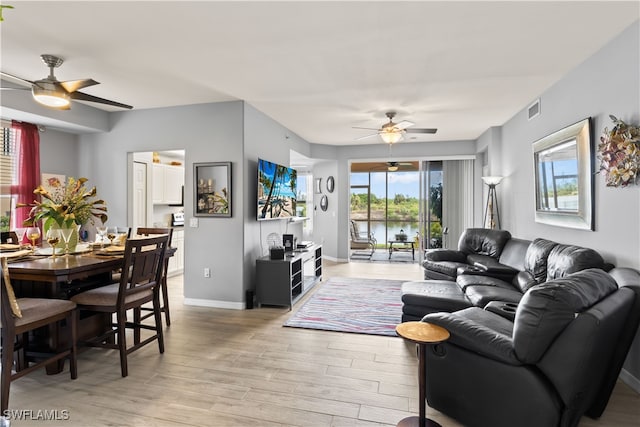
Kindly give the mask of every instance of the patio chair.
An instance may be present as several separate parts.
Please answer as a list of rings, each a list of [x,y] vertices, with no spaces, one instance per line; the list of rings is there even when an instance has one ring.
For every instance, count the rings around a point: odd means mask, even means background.
[[[353,252],[351,256],[364,256],[371,258],[375,250],[377,242],[375,238],[372,233],[361,233],[358,226],[357,222],[354,220],[350,220],[350,248],[355,251],[361,250],[365,250],[368,252]]]

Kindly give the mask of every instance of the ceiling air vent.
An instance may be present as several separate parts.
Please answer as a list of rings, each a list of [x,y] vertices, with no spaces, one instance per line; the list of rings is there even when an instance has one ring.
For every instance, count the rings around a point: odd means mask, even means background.
[[[528,108],[528,120],[531,120],[539,115],[540,115],[540,99],[537,99],[536,101],[531,104]]]

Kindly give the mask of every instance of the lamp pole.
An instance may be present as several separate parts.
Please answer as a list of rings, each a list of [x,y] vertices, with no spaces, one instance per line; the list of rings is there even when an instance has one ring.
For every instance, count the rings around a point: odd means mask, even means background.
[[[497,198],[496,187],[501,181],[503,177],[499,176],[488,176],[482,178],[486,185],[488,185],[489,189],[484,217],[483,226],[487,228],[487,216],[489,216],[488,228],[495,229],[501,229],[499,209]],[[494,213],[494,205],[495,207],[495,216]]]

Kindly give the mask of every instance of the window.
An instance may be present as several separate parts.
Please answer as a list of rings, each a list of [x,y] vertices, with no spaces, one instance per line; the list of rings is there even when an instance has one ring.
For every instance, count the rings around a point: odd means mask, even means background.
[[[10,222],[11,212],[14,206],[14,201],[11,195],[11,186],[16,184],[17,178],[16,140],[16,131],[12,129],[10,124],[3,121],[0,129],[2,133],[2,139],[0,149],[0,183],[1,187],[0,206],[0,231],[8,231],[10,228]]]

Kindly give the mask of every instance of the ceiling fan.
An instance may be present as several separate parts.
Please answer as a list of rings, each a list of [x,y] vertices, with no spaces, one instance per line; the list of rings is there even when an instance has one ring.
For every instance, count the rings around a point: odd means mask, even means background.
[[[389,161],[387,162],[386,163],[388,172],[389,171],[394,172],[399,170],[400,169],[411,169],[415,168],[415,167],[414,163],[410,162],[401,162]]]
[[[54,74],[54,68],[60,67],[64,61],[59,57],[47,54],[40,55],[42,60],[49,68],[49,76],[39,80],[32,81],[15,76],[1,71],[0,76],[30,84],[33,97],[36,101],[43,105],[57,109],[66,110],[70,109],[70,100],[78,100],[99,103],[132,110],[132,106],[101,98],[78,91],[80,89],[99,84],[98,82],[92,79],[87,79],[63,81],[58,81]],[[5,89],[13,89],[11,88],[2,88]]]
[[[435,134],[438,130],[434,128],[409,128],[415,124],[406,120],[394,124],[393,119],[397,113],[393,111],[390,111],[385,114],[389,119],[388,123],[383,124],[381,128],[377,129],[373,128],[353,127],[356,129],[363,129],[374,130],[378,131],[374,134],[367,135],[356,139],[356,140],[360,140],[372,137],[372,136],[379,135],[384,142],[389,144],[393,144],[402,140],[405,133],[414,133]]]

